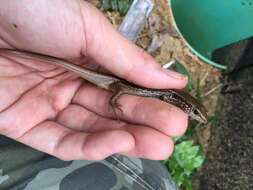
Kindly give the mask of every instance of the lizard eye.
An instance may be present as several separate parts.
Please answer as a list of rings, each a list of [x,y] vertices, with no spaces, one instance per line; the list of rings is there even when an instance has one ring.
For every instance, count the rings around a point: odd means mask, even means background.
[[[194,109],[193,112],[195,115],[198,115],[199,113],[197,109]]]

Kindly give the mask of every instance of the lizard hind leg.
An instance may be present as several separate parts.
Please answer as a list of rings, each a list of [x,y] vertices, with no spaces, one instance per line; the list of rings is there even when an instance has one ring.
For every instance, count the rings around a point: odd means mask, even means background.
[[[115,92],[115,94],[111,97],[110,102],[110,104],[113,110],[115,116],[120,123],[120,120],[117,114],[116,110],[118,109],[121,113],[122,116],[123,114],[123,110],[120,108],[122,107],[118,102],[117,104],[117,100],[123,93],[123,92],[119,90],[120,91]]]

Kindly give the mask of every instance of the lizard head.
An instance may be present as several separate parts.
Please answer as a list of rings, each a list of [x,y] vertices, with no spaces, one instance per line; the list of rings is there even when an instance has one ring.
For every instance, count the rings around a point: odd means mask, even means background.
[[[163,100],[167,102],[175,105],[183,110],[187,115],[196,120],[203,123],[207,123],[207,111],[203,105],[189,94],[183,91],[179,90],[173,90],[172,97],[168,98],[165,96],[164,95]]]
[[[188,114],[189,116],[198,121],[203,123],[207,123],[207,112],[205,108],[202,104],[198,103],[197,105],[196,103],[190,107],[190,110]]]

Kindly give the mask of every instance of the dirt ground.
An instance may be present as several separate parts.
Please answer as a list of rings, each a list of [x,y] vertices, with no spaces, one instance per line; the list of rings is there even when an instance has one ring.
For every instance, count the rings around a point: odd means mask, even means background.
[[[200,89],[202,102],[208,111],[208,115],[211,116],[215,115],[215,111],[221,86],[221,70],[218,69],[200,60],[190,51],[185,42],[178,34],[173,25],[173,20],[170,8],[168,4],[167,0],[154,0],[155,6],[144,28],[138,38],[136,44],[144,49],[148,52],[162,65],[167,63],[173,59],[175,59],[186,67],[194,81],[195,89],[191,91],[192,96],[196,94],[197,79],[200,78]],[[210,124],[204,127],[197,127],[197,132],[194,138],[197,141],[202,145],[204,154],[206,154],[208,150],[210,135],[210,131],[211,127],[216,127]],[[123,19],[117,12],[105,12],[100,0],[88,0],[104,13],[107,18],[108,18],[115,28],[118,28]],[[198,183],[193,186],[197,187]]]

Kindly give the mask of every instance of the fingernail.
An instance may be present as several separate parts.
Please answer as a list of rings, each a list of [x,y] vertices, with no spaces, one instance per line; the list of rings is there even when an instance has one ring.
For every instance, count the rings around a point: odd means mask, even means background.
[[[169,76],[177,79],[186,80],[187,78],[187,76],[174,71],[166,69],[163,70],[167,73],[165,74],[169,75]]]

